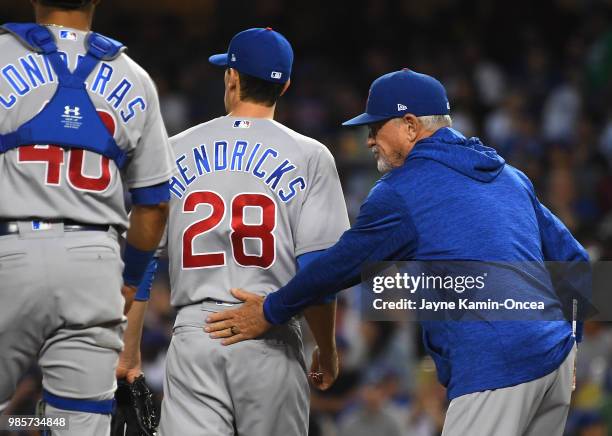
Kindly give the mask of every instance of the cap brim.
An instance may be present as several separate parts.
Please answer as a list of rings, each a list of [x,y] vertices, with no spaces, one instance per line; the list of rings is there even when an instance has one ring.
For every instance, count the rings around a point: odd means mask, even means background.
[[[373,123],[392,118],[387,115],[372,115],[367,113],[363,113],[349,120],[342,123],[342,126],[359,126]]]
[[[211,64],[223,67],[227,67],[228,65],[228,54],[226,53],[222,53],[224,54],[219,54],[213,55],[209,57],[209,61]]]

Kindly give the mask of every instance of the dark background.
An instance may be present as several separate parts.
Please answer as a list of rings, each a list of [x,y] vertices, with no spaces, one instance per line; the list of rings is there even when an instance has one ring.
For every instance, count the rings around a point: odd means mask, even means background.
[[[343,2],[321,1],[295,2],[280,1],[102,0],[93,28],[127,44],[130,55],[150,73],[159,88],[163,113],[170,135],[223,114],[223,71],[208,64],[208,55],[225,51],[232,35],[246,28],[270,26],[284,34],[294,46],[295,58],[292,86],[277,108],[277,120],[328,145],[336,159],[352,219],[376,177],[375,163],[365,148],[365,131],[341,129],[340,122],[362,112],[370,82],[384,73],[406,67],[438,77],[448,90],[455,127],[467,135],[478,136],[531,178],[542,202],[552,209],[585,245],[594,260],[612,259],[612,2],[600,0],[515,1],[511,2],[438,0],[420,2],[381,0]],[[313,393],[311,435],[360,436],[373,421],[381,434],[426,436],[439,434],[446,406],[444,390],[435,382],[435,370],[421,348],[418,327],[411,323],[372,323],[360,321],[354,293],[343,293],[338,316],[338,340],[342,356],[342,375],[330,393]],[[612,329],[608,324],[586,323],[586,337],[578,356],[578,383],[567,428],[567,435],[596,436],[611,434],[612,422]],[[163,363],[174,314],[168,303],[167,277],[163,275],[156,282],[147,319],[143,347],[144,371],[161,398]],[[39,373],[35,367],[22,381],[10,412],[31,413],[40,393]],[[31,7],[27,0],[0,0],[0,21],[32,21]]]

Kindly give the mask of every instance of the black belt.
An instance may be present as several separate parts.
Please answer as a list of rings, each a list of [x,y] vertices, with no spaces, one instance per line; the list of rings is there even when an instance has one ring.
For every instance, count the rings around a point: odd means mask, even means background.
[[[56,221],[52,220],[48,221],[44,220],[34,220],[30,221],[26,221],[32,224],[32,230],[38,230],[34,227],[37,225],[43,225],[39,230],[44,230],[44,224],[48,223],[52,224],[63,223],[65,232],[87,231],[101,231],[105,232],[110,229],[110,225],[87,224],[69,220]],[[0,236],[12,235],[19,233],[18,221],[0,221]]]

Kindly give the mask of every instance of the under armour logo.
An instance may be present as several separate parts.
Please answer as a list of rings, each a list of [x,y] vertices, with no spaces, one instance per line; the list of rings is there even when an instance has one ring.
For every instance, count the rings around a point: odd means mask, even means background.
[[[402,104],[397,104],[397,109],[398,111],[402,111],[407,110],[407,106],[406,106]]]
[[[69,106],[65,106],[64,109],[64,114],[65,116],[69,116],[80,117],[80,108],[75,106],[76,107],[72,108]]]

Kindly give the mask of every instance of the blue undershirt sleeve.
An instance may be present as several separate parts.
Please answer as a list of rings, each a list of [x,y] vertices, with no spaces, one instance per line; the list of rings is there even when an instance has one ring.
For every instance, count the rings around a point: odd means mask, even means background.
[[[130,189],[132,204],[139,205],[156,205],[162,203],[168,202],[170,199],[169,181],[156,185],[139,188]]]
[[[344,233],[336,244],[326,250],[300,270],[292,280],[276,292],[269,294],[264,301],[264,315],[271,324],[280,324],[287,321],[307,306],[320,299],[355,285],[360,282],[361,268],[363,262],[408,259],[414,254],[417,242],[417,233],[403,198],[386,181],[379,181],[372,190],[360,210],[355,225]]]
[[[135,296],[135,301],[148,301],[150,297],[151,290],[158,266],[158,259],[154,257],[149,263],[145,272],[142,280],[140,284],[137,289],[137,292]]]

